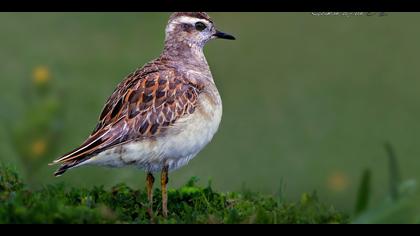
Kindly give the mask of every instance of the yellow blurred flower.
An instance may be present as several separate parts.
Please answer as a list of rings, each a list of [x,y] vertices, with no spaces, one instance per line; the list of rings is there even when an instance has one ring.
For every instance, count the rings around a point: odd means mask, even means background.
[[[344,173],[340,171],[335,171],[337,172],[333,172],[328,178],[327,181],[327,185],[329,189],[336,192],[340,192],[346,189],[349,185],[349,183],[348,176]]]
[[[33,82],[37,85],[43,85],[47,83],[51,78],[49,70],[46,66],[37,66],[33,71]]]
[[[31,153],[33,157],[39,157],[45,154],[45,153],[47,149],[47,141],[44,139],[38,139],[33,142],[31,146]]]

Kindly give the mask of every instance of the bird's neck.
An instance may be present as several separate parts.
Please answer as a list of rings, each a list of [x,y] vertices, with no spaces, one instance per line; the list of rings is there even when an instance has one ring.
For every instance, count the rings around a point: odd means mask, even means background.
[[[162,57],[174,63],[193,70],[203,71],[209,70],[209,67],[203,51],[203,45],[199,45],[190,42],[186,40],[182,41],[179,41],[175,39],[166,39],[164,49],[161,56]]]

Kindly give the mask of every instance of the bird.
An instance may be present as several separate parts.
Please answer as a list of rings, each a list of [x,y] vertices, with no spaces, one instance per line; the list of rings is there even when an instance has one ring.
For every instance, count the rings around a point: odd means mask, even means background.
[[[160,55],[128,75],[120,82],[105,103],[96,126],[85,141],[78,147],[53,161],[50,165],[61,164],[54,175],[59,177],[68,170],[78,167],[88,165],[118,168],[125,167],[133,167],[146,172],[146,187],[148,202],[147,212],[152,216],[154,174],[160,172],[162,203],[162,213],[163,217],[168,217],[167,198],[167,188],[169,173],[185,165],[210,143],[217,131],[222,117],[222,101],[203,51],[204,45],[214,39],[236,40],[234,36],[218,30],[209,15],[205,12],[173,12],[169,17],[165,30],[164,46]]]

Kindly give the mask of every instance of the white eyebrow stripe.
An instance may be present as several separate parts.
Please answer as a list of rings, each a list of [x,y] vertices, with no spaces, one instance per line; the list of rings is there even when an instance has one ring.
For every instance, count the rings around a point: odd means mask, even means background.
[[[210,22],[208,20],[204,19],[197,18],[193,17],[185,16],[181,16],[176,18],[175,18],[173,22],[176,23],[182,23],[195,24],[195,23],[200,21],[206,23],[206,25],[210,24]]]

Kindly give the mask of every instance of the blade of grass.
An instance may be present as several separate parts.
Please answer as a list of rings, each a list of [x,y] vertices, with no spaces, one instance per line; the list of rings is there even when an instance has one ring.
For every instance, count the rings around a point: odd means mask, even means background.
[[[370,169],[366,169],[363,173],[360,183],[359,187],[358,192],[355,210],[355,214],[357,215],[363,212],[368,208],[370,196],[371,196],[371,171]]]

